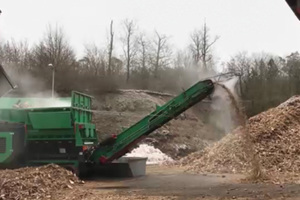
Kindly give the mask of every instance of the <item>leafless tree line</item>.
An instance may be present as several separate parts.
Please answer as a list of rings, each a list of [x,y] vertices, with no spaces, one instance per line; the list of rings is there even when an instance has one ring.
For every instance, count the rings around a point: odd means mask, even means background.
[[[206,23],[201,25],[187,36],[190,40],[185,49],[179,50],[172,49],[172,38],[158,31],[153,31],[152,35],[140,29],[135,21],[126,19],[122,23],[122,30],[115,30],[113,21],[108,25],[109,32],[107,45],[103,46],[94,44],[85,46],[85,52],[81,58],[77,58],[74,50],[69,43],[66,35],[61,28],[49,26],[43,38],[36,44],[29,45],[26,41],[9,40],[0,43],[0,61],[7,68],[12,69],[21,76],[28,72],[32,77],[37,78],[46,86],[51,86],[51,70],[48,66],[49,62],[55,66],[56,74],[56,90],[59,92],[63,91],[78,90],[85,92],[102,91],[109,91],[119,88],[151,89],[159,91],[178,92],[202,78],[214,72],[215,65],[213,49],[220,37],[212,35]],[[248,114],[252,115],[278,104],[293,95],[300,93],[300,56],[297,51],[285,57],[274,55],[264,54],[250,55],[246,53],[240,53],[232,57],[230,61],[222,64],[225,72],[230,72],[239,77],[238,91],[245,104]],[[16,78],[19,82],[22,86],[22,78]],[[36,88],[32,83],[31,87]]]
[[[285,57],[275,56],[277,55],[264,54],[250,55],[246,52],[242,52],[232,57],[230,61],[224,64],[224,69],[228,72],[234,73],[239,79],[238,90],[242,99],[244,100],[248,115],[251,116],[270,108],[276,106],[294,95],[300,94],[300,55],[297,51]]]
[[[18,41],[10,40],[0,43],[0,61],[6,66],[21,74],[27,72],[40,79],[47,84],[51,79],[48,64],[50,63],[55,66],[57,83],[56,90],[69,90],[73,89],[88,90],[96,90],[101,87],[105,90],[110,90],[119,87],[130,87],[146,89],[168,90],[171,91],[186,86],[181,83],[185,76],[185,69],[197,69],[199,73],[208,69],[213,69],[213,65],[208,65],[213,58],[211,48],[218,38],[210,39],[210,33],[206,24],[202,25],[190,35],[190,43],[185,50],[182,50],[183,54],[171,48],[171,37],[155,30],[152,35],[138,28],[138,24],[132,20],[127,19],[121,22],[122,26],[122,30],[115,31],[113,20],[108,26],[109,30],[108,41],[106,46],[101,46],[94,44],[85,46],[85,51],[83,56],[78,59],[73,48],[69,43],[66,35],[61,27],[54,27],[49,25],[43,38],[36,44],[30,45],[25,41]],[[190,76],[186,79],[190,80]]]

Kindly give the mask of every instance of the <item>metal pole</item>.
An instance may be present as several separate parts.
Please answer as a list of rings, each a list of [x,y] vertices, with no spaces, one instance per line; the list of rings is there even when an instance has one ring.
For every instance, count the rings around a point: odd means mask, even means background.
[[[50,64],[49,62],[48,67],[51,67],[52,71],[52,98],[54,98],[54,89],[55,75],[55,68],[53,64],[51,62]]]
[[[53,65],[52,70],[52,98],[54,98],[54,89],[55,75],[55,69]]]

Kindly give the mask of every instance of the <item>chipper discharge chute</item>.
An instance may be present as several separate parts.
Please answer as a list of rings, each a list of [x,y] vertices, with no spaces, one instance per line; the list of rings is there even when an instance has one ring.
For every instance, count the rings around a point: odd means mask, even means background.
[[[102,164],[111,162],[114,160],[119,158],[130,151],[135,144],[155,130],[159,128],[182,113],[186,110],[202,100],[212,93],[214,90],[214,83],[210,80],[205,80],[197,83],[188,89],[166,103],[161,106],[157,106],[156,110],[146,116],[138,122],[130,127],[119,134],[108,139],[99,144],[95,150],[91,155],[90,160],[96,163],[102,163]]]
[[[156,110],[151,113],[132,126],[125,130],[121,133],[103,141],[98,141],[95,126],[92,122],[92,111],[91,109],[92,97],[78,92],[72,92],[72,97],[56,99],[52,98],[14,98],[4,97],[0,98],[0,168],[6,168],[53,163],[59,164],[72,169],[76,172],[81,172],[90,167],[108,164],[124,155],[131,150],[137,142],[152,132],[180,114],[212,93],[214,89],[213,81],[205,80],[197,83],[162,106],[157,106]]]

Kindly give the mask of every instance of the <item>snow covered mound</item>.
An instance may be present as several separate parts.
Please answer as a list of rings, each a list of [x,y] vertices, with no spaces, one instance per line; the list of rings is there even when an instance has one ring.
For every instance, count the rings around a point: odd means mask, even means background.
[[[155,148],[152,146],[146,144],[142,144],[138,147],[134,149],[129,153],[124,156],[127,157],[148,157],[146,165],[147,164],[162,164],[166,162],[173,162],[173,159],[168,156],[160,151],[160,150]]]

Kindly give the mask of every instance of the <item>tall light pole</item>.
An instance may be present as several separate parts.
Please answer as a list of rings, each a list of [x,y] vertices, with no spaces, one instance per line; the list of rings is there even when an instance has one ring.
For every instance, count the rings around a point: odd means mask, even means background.
[[[49,62],[48,67],[51,67],[52,71],[52,98],[54,98],[54,90],[55,76],[55,68],[51,62],[50,64]]]

